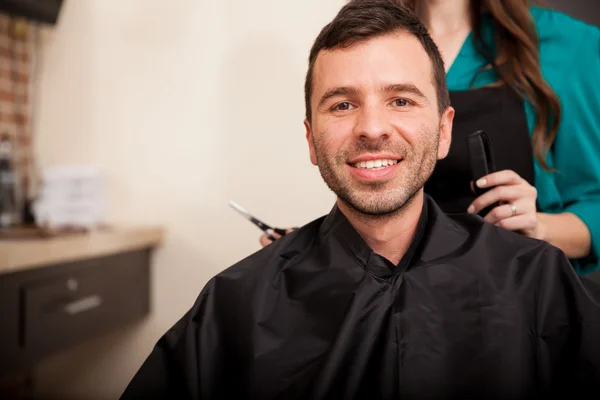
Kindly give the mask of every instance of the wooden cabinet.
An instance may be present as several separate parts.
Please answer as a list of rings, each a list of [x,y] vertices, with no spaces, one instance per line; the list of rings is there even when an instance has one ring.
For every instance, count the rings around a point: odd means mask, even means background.
[[[150,266],[154,242],[144,246],[138,243],[134,248],[124,248],[116,252],[114,247],[107,254],[61,262],[56,262],[33,268],[18,269],[0,274],[0,376],[10,373],[24,371],[42,358],[65,350],[84,341],[140,319],[149,314],[150,294]]]

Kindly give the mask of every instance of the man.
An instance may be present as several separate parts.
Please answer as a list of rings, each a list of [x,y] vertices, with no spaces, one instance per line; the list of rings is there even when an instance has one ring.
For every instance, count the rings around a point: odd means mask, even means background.
[[[214,277],[204,288],[192,309],[161,339],[125,392],[123,398],[347,399],[446,398],[477,396],[488,398],[529,398],[551,394],[574,394],[598,386],[600,357],[600,307],[573,271],[563,253],[548,244],[484,223],[478,216],[446,216],[422,190],[437,161],[448,153],[454,112],[449,103],[441,56],[422,24],[409,13],[385,0],[348,3],[317,38],[311,51],[306,82],[306,133],[312,163],[318,166],[324,181],[339,198],[330,214],[296,230]]]

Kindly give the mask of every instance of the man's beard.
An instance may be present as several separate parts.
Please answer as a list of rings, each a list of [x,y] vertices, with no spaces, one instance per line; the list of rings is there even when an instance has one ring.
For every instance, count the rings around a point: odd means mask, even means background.
[[[431,175],[436,164],[440,133],[438,128],[437,132],[424,133],[421,137],[426,138],[419,149],[414,149],[405,144],[392,144],[389,139],[375,141],[371,140],[360,141],[350,150],[344,150],[341,154],[329,159],[324,153],[321,143],[313,139],[319,172],[327,185],[343,203],[360,214],[372,217],[384,217],[401,212],[407,204],[409,204]],[[397,176],[391,181],[357,183],[347,170],[347,160],[362,154],[384,152],[403,157],[399,166],[400,170]],[[327,137],[324,133],[321,137]]]

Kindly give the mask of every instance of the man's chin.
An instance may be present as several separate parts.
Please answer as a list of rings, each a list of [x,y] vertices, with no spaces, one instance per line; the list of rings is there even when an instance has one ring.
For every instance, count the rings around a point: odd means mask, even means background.
[[[338,195],[339,200],[348,208],[353,212],[371,218],[379,218],[393,216],[402,212],[413,200],[418,192],[418,190],[413,193],[408,194],[396,195],[391,198],[385,198],[382,196],[372,196],[367,195],[360,198],[348,196],[342,196]]]
[[[361,214],[367,217],[381,217],[395,214],[405,206],[406,202],[394,202],[394,203],[370,201],[365,201],[345,199],[339,198],[343,203],[354,212]]]

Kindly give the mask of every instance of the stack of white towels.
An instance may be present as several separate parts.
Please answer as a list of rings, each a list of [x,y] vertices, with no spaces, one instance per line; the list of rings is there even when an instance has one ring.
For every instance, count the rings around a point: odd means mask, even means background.
[[[104,174],[98,167],[85,165],[59,165],[43,170],[39,194],[33,206],[33,212],[37,225],[53,229],[69,228],[82,229],[91,229],[105,223],[107,207],[106,201],[106,179]]]

